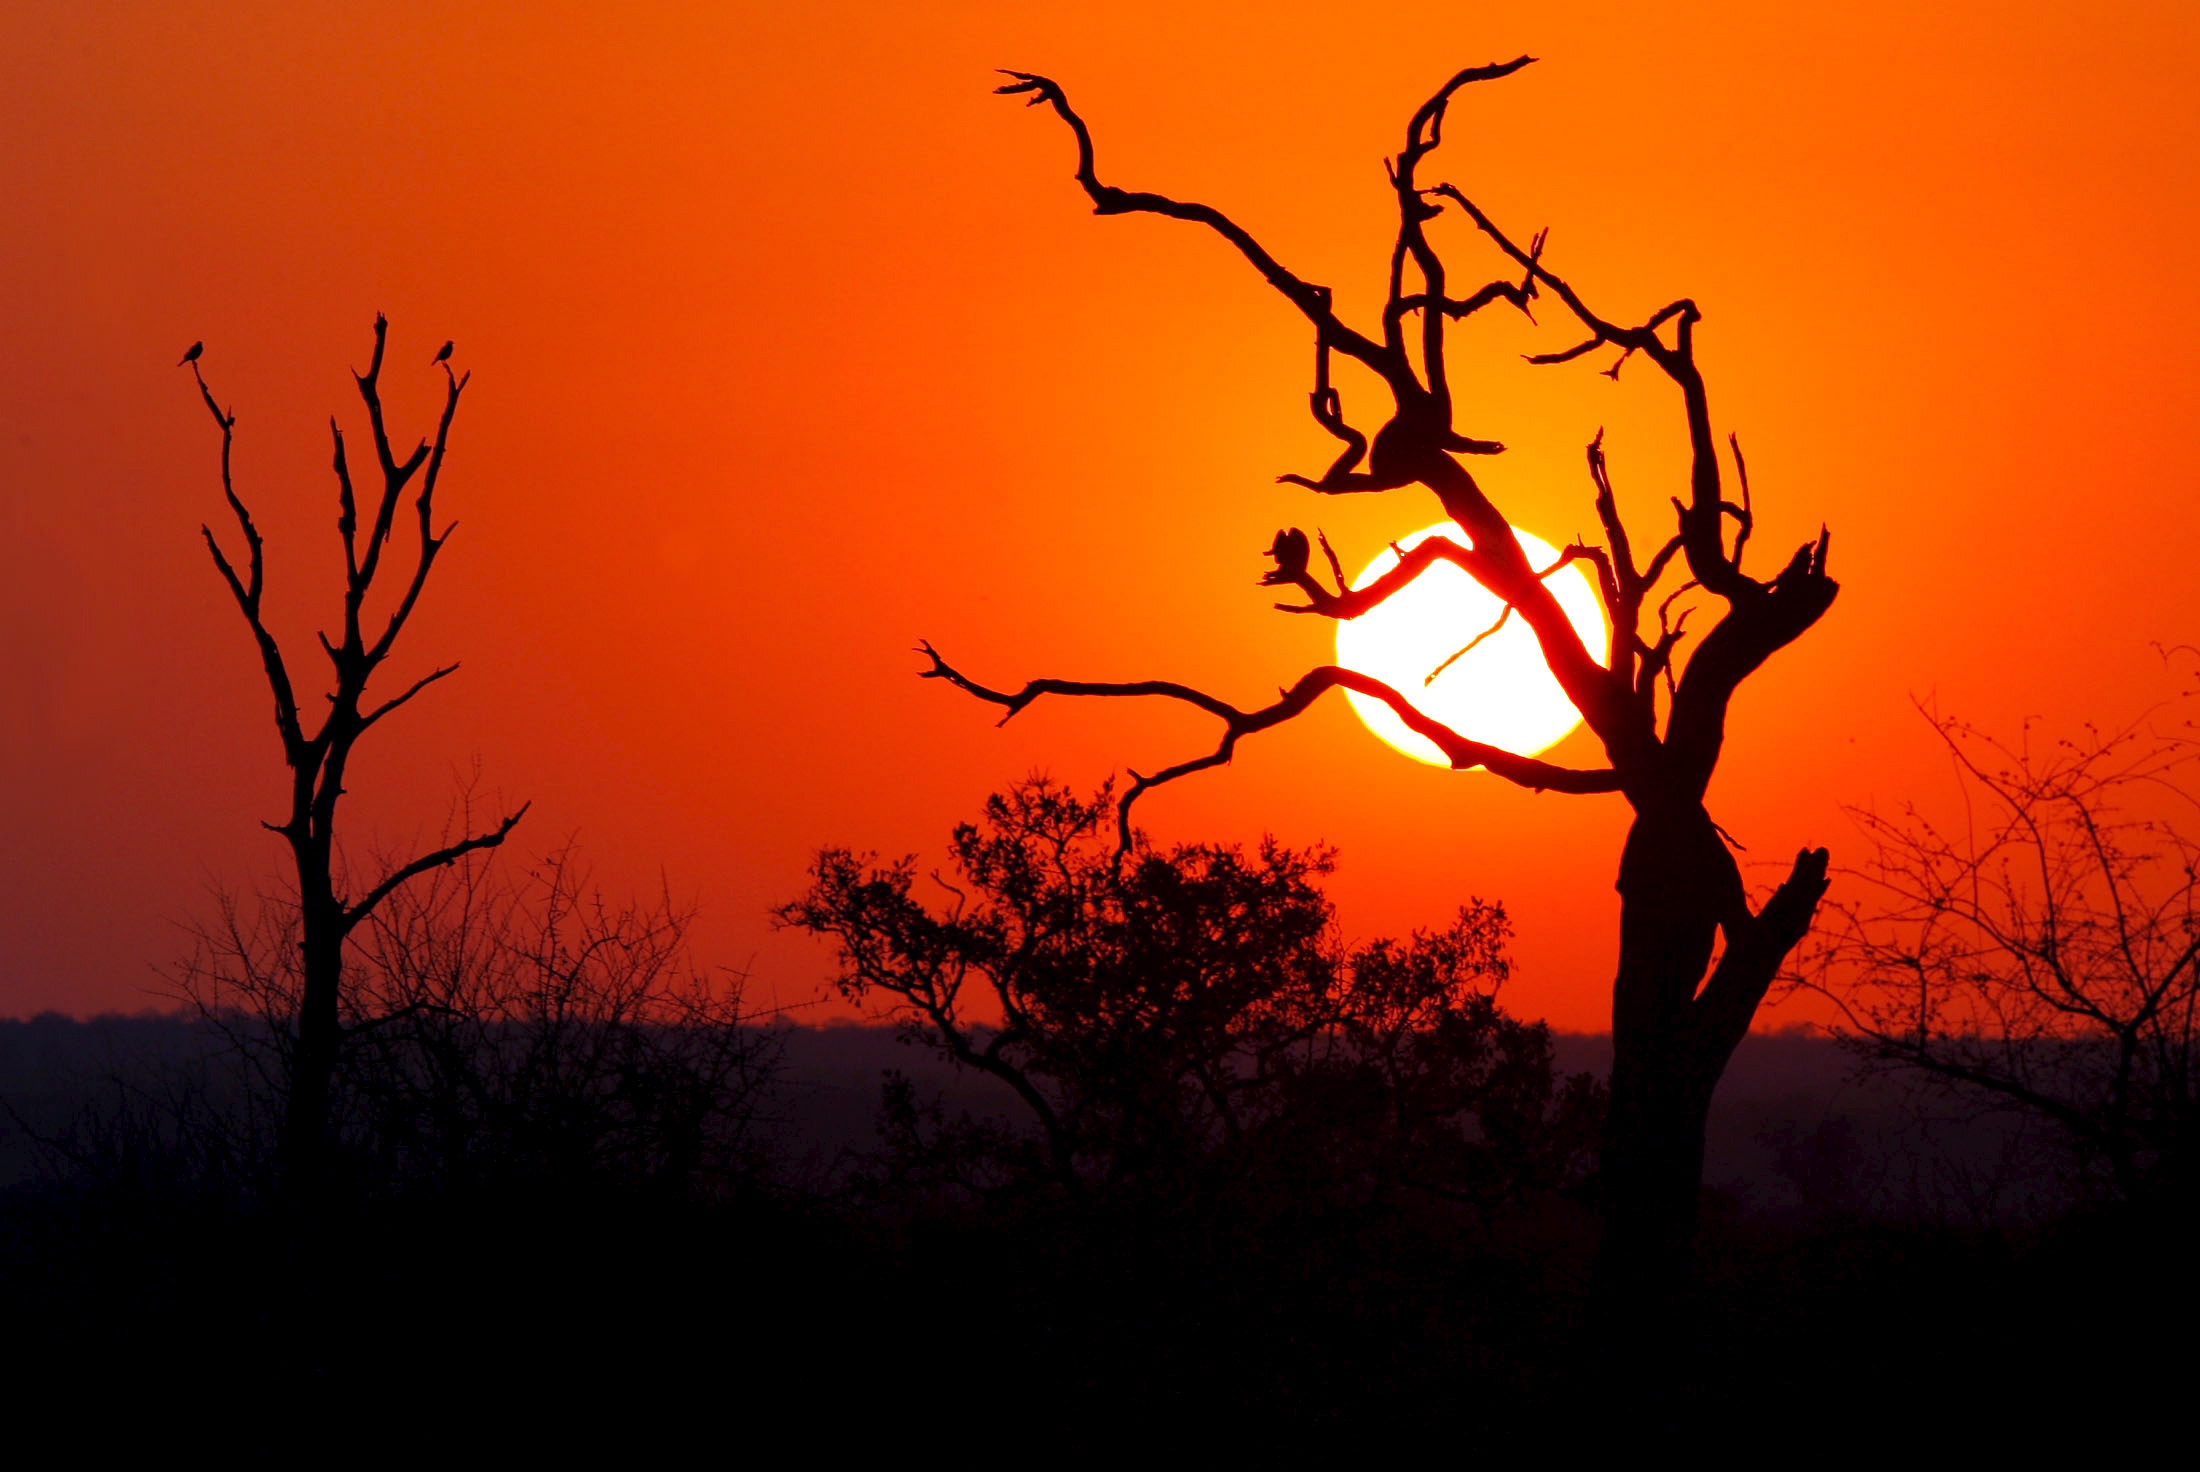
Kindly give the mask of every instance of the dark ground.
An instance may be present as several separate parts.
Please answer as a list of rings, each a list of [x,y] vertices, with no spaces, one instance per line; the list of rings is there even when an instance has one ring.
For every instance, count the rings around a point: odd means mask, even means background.
[[[1580,1443],[1597,1432],[1606,1385],[1581,1326],[1594,1219],[1584,1203],[1553,1195],[1493,1221],[1432,1207],[1359,1218],[1237,1220],[1122,1206],[1063,1213],[891,1213],[849,1204],[832,1186],[848,1152],[872,1149],[880,1072],[895,1067],[981,1111],[989,1096],[884,1032],[848,1026],[788,1032],[773,1184],[678,1200],[566,1188],[380,1199],[306,1215],[123,1182],[84,1192],[43,1179],[21,1128],[0,1134],[0,1308],[14,1365],[3,1382],[17,1410],[57,1417],[94,1402],[180,1425],[320,1413],[375,1432],[466,1416],[549,1432],[705,1422],[740,1444],[739,1425],[770,1423],[822,1447],[871,1436],[986,1457],[1055,1455],[1084,1445],[1370,1447],[1435,1436],[1460,1454]],[[1813,1037],[1769,1037],[1744,1045],[1714,1114],[1696,1318],[1660,1348],[1683,1387],[1661,1414],[1693,1440],[1745,1438],[1769,1452],[1846,1444],[1919,1446],[1917,1427],[1973,1448],[2005,1433],[2085,1432],[2100,1451],[2183,1403],[2193,1379],[2191,1239],[2184,1225],[2132,1213],[2063,1211],[2049,1154],[2006,1122],[1935,1113],[1898,1085],[1858,1081],[1840,1050]],[[172,1021],[0,1023],[0,1094],[36,1128],[99,1096],[101,1080],[192,1046]],[[1594,1069],[1602,1039],[1562,1038],[1562,1064]]]

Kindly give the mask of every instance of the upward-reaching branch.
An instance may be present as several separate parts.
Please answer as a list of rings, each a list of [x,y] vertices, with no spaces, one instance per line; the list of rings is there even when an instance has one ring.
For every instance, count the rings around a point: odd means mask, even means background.
[[[384,482],[361,575],[371,583],[381,550],[393,528],[396,510],[405,486],[428,452],[424,441],[402,462],[397,461],[388,435],[378,383],[386,351],[387,318],[378,313],[375,323],[375,344],[367,372],[354,378],[368,411],[373,445]]]
[[[206,384],[196,356],[188,361],[202,399],[222,434],[220,468],[224,497],[247,543],[247,574],[241,579],[209,526],[202,524],[201,533],[219,572],[248,623],[275,701],[277,725],[288,757],[294,757],[305,742],[295,691],[280,647],[261,613],[264,584],[264,541],[250,513],[235,488],[233,470],[234,414],[222,409]]]
[[[456,527],[452,522],[440,534],[433,531],[433,500],[447,452],[449,434],[463,390],[470,381],[470,375],[453,375],[446,363],[447,392],[431,451],[424,446],[428,464],[416,500],[418,528],[418,553],[414,570],[398,605],[368,656],[376,663],[387,656],[416,605],[439,553]]]
[[[1408,125],[1405,146],[1389,168],[1399,211],[1399,230],[1392,257],[1389,298],[1385,313],[1386,345],[1403,359],[1402,319],[1407,309],[1402,267],[1409,257],[1421,277],[1421,356],[1425,389],[1433,401],[1433,413],[1450,433],[1452,405],[1444,354],[1445,325],[1448,319],[1462,318],[1502,296],[1524,311],[1535,287],[1532,271],[1520,288],[1496,282],[1465,302],[1451,302],[1445,296],[1446,274],[1442,260],[1426,237],[1425,224],[1439,212],[1424,199],[1416,183],[1416,167],[1442,142],[1442,126],[1454,93],[1473,82],[1501,79],[1532,63],[1533,57],[1521,56],[1509,62],[1464,69],[1455,75],[1415,112]],[[1468,449],[1464,443],[1450,448]]]

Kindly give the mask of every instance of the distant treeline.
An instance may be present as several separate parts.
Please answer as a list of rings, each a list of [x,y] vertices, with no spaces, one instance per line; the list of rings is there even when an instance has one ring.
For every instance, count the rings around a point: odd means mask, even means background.
[[[393,1160],[386,1140],[350,1136],[381,1176],[353,1169],[343,1194],[303,1203],[264,1193],[220,1154],[254,1113],[231,1027],[192,1017],[41,1018],[0,1024],[0,1091],[12,1115],[0,1137],[0,1314],[36,1356],[12,1381],[23,1403],[126,1402],[186,1416],[237,1394],[312,1398],[340,1386],[362,1428],[444,1423],[453,1396],[535,1434],[585,1424],[629,1434],[734,1393],[733,1416],[900,1437],[951,1403],[994,1434],[1112,1444],[1197,1427],[1254,1445],[1306,1435],[1389,1438],[1469,1433],[1480,1450],[1546,1447],[1597,1372],[1582,1334],[1595,1229],[1594,1180],[1477,1177],[1473,1157],[1410,1190],[1371,1197],[1352,1166],[1293,1144],[1244,1168],[1227,1155],[1068,1195],[1002,1171],[1003,1148],[1033,1131],[1013,1091],[878,1026],[756,1026],[733,1042],[761,1081],[682,1164],[679,1140],[644,1139],[584,1158],[540,1149],[564,1130],[588,1139],[695,1116],[632,1109],[656,1087],[634,1068],[536,1070],[525,1050],[484,1054],[522,1066],[476,1083],[522,1108],[493,1126],[496,1149],[530,1144],[491,1170],[453,1173],[450,1160]],[[2088,1396],[2161,1393],[2171,1364],[2138,1353],[2140,1321],[2191,1300],[2176,1221],[2056,1211],[2060,1156],[2009,1118],[1960,1114],[1897,1079],[1856,1077],[1852,1055],[1823,1038],[1783,1034],[1745,1043],[1715,1107],[1697,1311],[1674,1337],[1687,1401],[1715,1408],[1736,1431],[1776,1435],[1794,1406],[1854,1380],[1930,1388],[1974,1423],[2081,1411]],[[2054,1405],[2032,1406],[2008,1357],[2023,1345],[2117,1345],[2064,1372]],[[1609,1054],[1604,1037],[1550,1037],[1552,1073],[1595,1073]],[[973,1191],[942,1191],[942,1167],[983,1166]],[[660,1058],[693,1058],[697,1040],[658,1036]],[[920,1138],[901,1128],[912,1105],[931,1120]],[[395,1121],[414,1150],[418,1121]]]
[[[1782,1217],[1831,1215],[1986,1224],[2036,1221],[2070,1205],[2070,1168],[2035,1124],[2016,1114],[1964,1107],[1900,1074],[1861,1067],[1856,1053],[1830,1037],[1800,1029],[1753,1036],[1740,1048],[1715,1100],[1709,1133],[1706,1185],[1736,1211]],[[205,1089],[220,1074],[234,1036],[185,1013],[144,1013],[77,1020],[54,1012],[0,1025],[0,1191],[21,1190],[65,1167],[65,1158],[39,1143],[88,1145],[116,1120],[175,1104],[180,1079]],[[912,1043],[897,1027],[848,1023],[808,1026],[781,1023],[752,1029],[757,1057],[772,1059],[768,1082],[753,1101],[755,1157],[772,1171],[814,1185],[830,1181],[881,1151],[881,1089],[895,1075],[950,1109],[1005,1122],[1019,1118],[1018,1102],[1006,1086]],[[1610,1065],[1607,1035],[1555,1033],[1551,1038],[1556,1070],[1602,1077]]]

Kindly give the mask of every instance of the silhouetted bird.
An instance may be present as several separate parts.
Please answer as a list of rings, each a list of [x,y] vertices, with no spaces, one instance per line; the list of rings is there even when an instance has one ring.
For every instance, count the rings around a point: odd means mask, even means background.
[[[1301,529],[1278,530],[1268,554],[1278,565],[1261,577],[1261,584],[1269,586],[1296,583],[1307,575],[1310,551],[1309,540]]]
[[[184,366],[197,361],[202,355],[204,346],[203,341],[196,341],[192,345],[176,366]]]
[[[455,341],[446,341],[432,361],[433,364],[442,364],[449,361],[453,353],[455,345]]]

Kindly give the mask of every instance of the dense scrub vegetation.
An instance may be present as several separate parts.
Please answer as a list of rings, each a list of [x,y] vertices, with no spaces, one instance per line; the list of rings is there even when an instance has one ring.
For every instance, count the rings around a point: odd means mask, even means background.
[[[35,1170],[0,1192],[0,1314],[37,1354],[19,1387],[201,1405],[240,1395],[340,1395],[372,1424],[439,1418],[457,1400],[552,1423],[679,1420],[688,1410],[903,1434],[949,1411],[994,1434],[1044,1434],[1063,1445],[1154,1437],[1192,1423],[1249,1445],[1308,1432],[1368,1441],[1439,1430],[1488,1449],[1548,1445],[1555,1425],[1592,1430],[1601,1367],[1582,1333],[1597,1221],[1590,1146],[1603,1096],[1583,1050],[1504,1010],[1507,926],[1493,904],[1401,941],[1348,941],[1322,892],[1327,853],[1203,844],[1112,853],[1110,800],[1025,783],[955,833],[941,874],[828,848],[783,917],[838,942],[844,991],[903,1033],[889,1053],[873,1031],[804,1029],[746,1012],[737,980],[697,969],[676,904],[606,902],[570,852],[511,876],[491,862],[457,866],[395,905],[357,944],[328,1190],[304,1200],[276,1188],[290,967],[281,897],[231,905],[175,977],[190,1009],[164,1021],[0,1025],[11,1151],[36,1137]],[[2173,1367],[2135,1351],[2147,1324],[2191,1307],[2183,1213],[2048,1188],[1991,1196],[1995,1173],[2040,1151],[2021,1131],[1966,1135],[1931,1154],[1891,1122],[1899,1094],[1803,1094],[1780,1116],[1714,1127],[1752,1143],[1776,1192],[1712,1191],[1693,1319],[1673,1336],[1688,1403],[1779,1432],[1798,1403],[1893,1401],[1885,1419],[2059,1416],[2091,1395],[2164,1393]],[[2028,1399],[2024,1354],[2068,1342],[2092,1346],[2051,1402]],[[1830,1043],[1762,1044],[1764,1088],[1827,1070]]]

